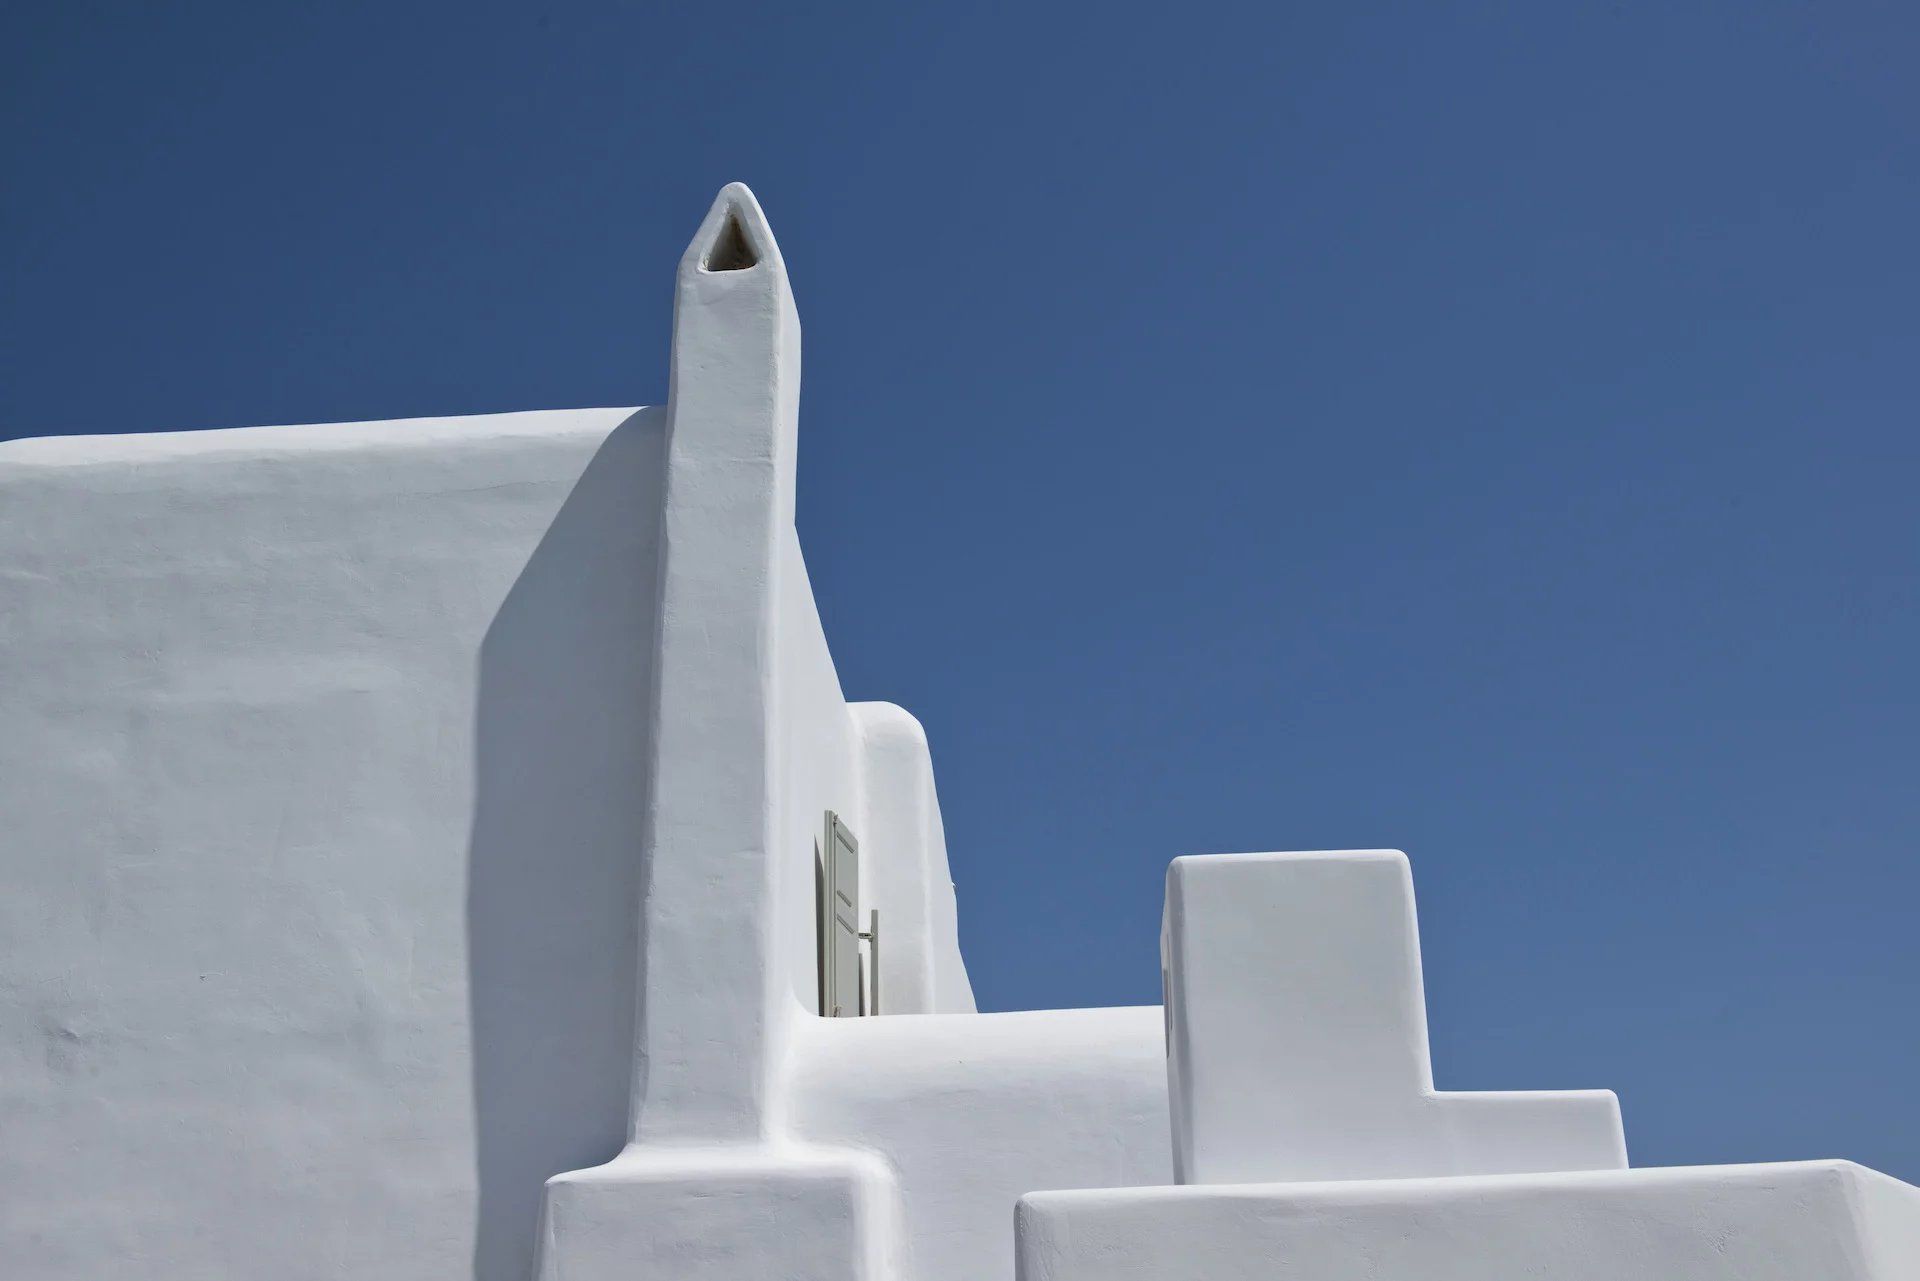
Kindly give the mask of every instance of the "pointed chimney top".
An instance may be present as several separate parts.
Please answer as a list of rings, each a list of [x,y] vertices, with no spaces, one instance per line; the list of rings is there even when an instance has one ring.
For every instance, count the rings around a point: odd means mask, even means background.
[[[683,258],[680,270],[713,274],[749,271],[764,264],[783,267],[769,224],[754,194],[744,183],[731,182],[720,190]]]

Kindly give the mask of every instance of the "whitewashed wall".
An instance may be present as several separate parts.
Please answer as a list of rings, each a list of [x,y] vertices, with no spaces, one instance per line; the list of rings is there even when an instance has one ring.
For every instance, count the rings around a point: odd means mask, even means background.
[[[626,1136],[635,986],[633,958],[662,437],[659,413],[601,410],[438,421],[16,442],[0,446],[0,1261],[0,1274],[43,1281],[143,1278],[523,1278],[530,1274],[542,1180],[613,1156]]]

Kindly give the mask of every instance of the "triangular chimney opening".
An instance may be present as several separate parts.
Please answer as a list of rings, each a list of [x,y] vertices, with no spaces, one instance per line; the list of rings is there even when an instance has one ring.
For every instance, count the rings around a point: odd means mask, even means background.
[[[759,260],[741,224],[737,211],[730,209],[724,225],[709,252],[703,265],[709,272],[724,272],[745,270],[756,266]]]

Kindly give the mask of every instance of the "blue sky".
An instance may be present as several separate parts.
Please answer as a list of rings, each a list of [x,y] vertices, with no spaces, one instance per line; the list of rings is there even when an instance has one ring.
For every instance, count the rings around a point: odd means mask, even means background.
[[[1846,1156],[1920,1179],[1913,1068],[1920,1059],[1920,518],[1920,250],[1920,15],[1897,4],[1140,6],[152,5],[35,3],[0,11],[0,437],[659,402],[664,396],[673,263],[723,181],[753,184],[782,239],[807,331],[800,528],[849,696],[901,701],[926,722],[935,750],[971,968],[985,1009],[1154,1001],[1164,863],[1181,852],[1397,846],[1415,863],[1438,1081],[1446,1088],[1613,1086],[1637,1163]]]

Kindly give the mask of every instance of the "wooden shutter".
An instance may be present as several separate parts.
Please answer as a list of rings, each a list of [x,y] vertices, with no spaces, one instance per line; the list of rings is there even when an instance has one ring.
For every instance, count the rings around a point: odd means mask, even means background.
[[[851,1017],[862,1013],[859,908],[858,841],[834,813],[828,812],[825,819],[821,934],[822,940],[822,1013],[830,1017]]]

